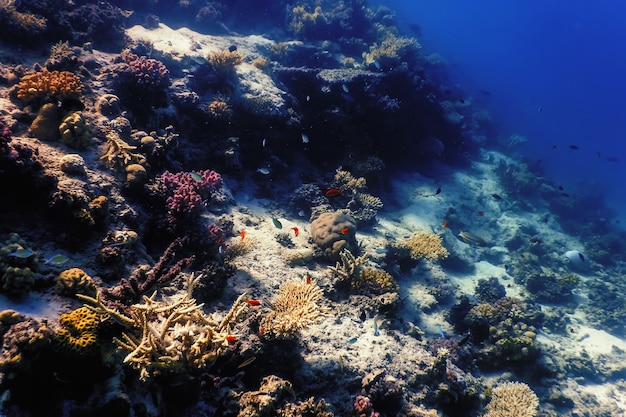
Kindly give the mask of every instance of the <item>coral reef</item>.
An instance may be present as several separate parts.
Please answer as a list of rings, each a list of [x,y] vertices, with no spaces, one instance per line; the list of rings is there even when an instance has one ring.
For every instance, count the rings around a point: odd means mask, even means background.
[[[293,279],[283,283],[280,287],[278,294],[271,302],[272,310],[264,316],[260,324],[263,336],[270,338],[287,339],[296,337],[300,330],[307,327],[309,323],[316,321],[321,314],[321,309],[318,303],[322,297],[322,291],[315,283],[297,279]]]
[[[3,0],[0,4],[0,25],[4,28],[2,37],[12,41],[21,41],[33,39],[42,34],[47,28],[47,19],[32,13],[22,12],[17,10],[15,0]]]
[[[207,55],[207,59],[213,70],[220,76],[229,76],[234,74],[235,67],[243,62],[244,58],[239,51],[222,50],[220,51],[213,52]]]
[[[38,260],[36,254],[29,246],[25,240],[20,237],[17,233],[11,233],[7,239],[0,248],[0,291],[14,298],[20,298],[29,293],[35,282],[35,272],[38,267]]]
[[[80,150],[85,149],[91,144],[92,140],[90,130],[80,111],[68,113],[61,123],[58,128],[62,142],[71,148]]]
[[[2,349],[0,352],[0,371],[9,375],[14,372],[27,371],[33,363],[47,347],[51,346],[53,338],[53,332],[46,320],[38,320],[22,316],[12,310],[4,310],[0,312],[0,322],[2,333]]]
[[[142,89],[150,91],[160,91],[166,88],[170,85],[170,73],[166,66],[161,62],[155,59],[149,58],[145,56],[139,56],[128,51],[123,51],[121,56],[128,64],[134,77],[135,84]]]
[[[483,417],[533,417],[537,415],[537,409],[539,401],[537,396],[527,384],[519,382],[506,382],[495,387],[492,391],[492,395],[491,400],[486,407],[486,413]]]
[[[375,65],[386,71],[394,68],[406,61],[411,62],[417,60],[421,46],[414,38],[399,37],[390,33],[386,38],[370,47],[369,52],[363,54],[364,63],[366,66]]]
[[[395,246],[399,252],[408,251],[411,258],[417,260],[421,259],[434,260],[446,259],[450,254],[442,244],[442,237],[434,233],[420,232],[415,232],[410,238],[397,242]]]
[[[117,132],[109,131],[106,135],[106,142],[104,150],[100,157],[101,160],[108,166],[118,171],[124,171],[128,165],[143,162],[145,161],[145,157],[141,154],[132,152],[136,150],[136,146],[129,145],[126,141],[123,140]]]
[[[97,293],[97,288],[93,280],[86,272],[79,268],[71,268],[61,272],[57,277],[56,282],[56,290],[60,295],[73,296],[76,294],[83,294],[91,297],[95,297]]]
[[[311,235],[315,244],[321,249],[326,257],[332,260],[339,260],[339,254],[345,249],[352,251],[356,250],[357,246],[355,237],[356,227],[356,222],[354,218],[347,214],[340,212],[327,212],[321,214],[311,222]]]
[[[86,306],[85,306],[64,314],[59,317],[59,323],[62,327],[56,331],[54,335],[57,348],[63,352],[70,352],[80,356],[91,355],[97,352],[97,329],[101,322],[101,314]]]

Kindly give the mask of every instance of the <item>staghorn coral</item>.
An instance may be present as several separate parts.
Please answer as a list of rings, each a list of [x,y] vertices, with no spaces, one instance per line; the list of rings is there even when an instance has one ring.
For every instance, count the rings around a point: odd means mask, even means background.
[[[254,417],[271,416],[275,415],[277,405],[285,398],[289,396],[295,399],[296,395],[290,382],[274,375],[267,375],[261,381],[259,390],[244,392],[239,395],[238,405],[239,409],[237,417]]]
[[[153,376],[164,373],[182,373],[208,366],[224,352],[229,343],[230,329],[231,325],[238,321],[247,307],[246,294],[242,294],[235,302],[223,319],[219,320],[204,314],[202,307],[192,296],[193,289],[202,276],[195,277],[192,273],[187,279],[187,290],[184,296],[177,300],[156,300],[156,291],[149,297],[143,295],[143,303],[131,306],[130,317],[107,307],[97,298],[78,296],[83,300],[90,304],[96,312],[107,315],[127,329],[122,335],[121,339],[115,338],[114,342],[128,352],[123,362],[138,370],[140,380],[146,380]]]
[[[68,351],[82,356],[92,354],[96,352],[97,344],[97,329],[101,322],[101,315],[95,310],[86,306],[83,306],[68,313],[62,314],[59,318],[60,329],[55,332],[54,337],[57,344],[57,348],[63,351]]]
[[[285,282],[281,285],[277,297],[271,302],[272,310],[262,319],[260,327],[263,329],[263,335],[270,338],[278,338],[283,339],[294,338],[300,330],[307,327],[309,323],[316,321],[319,317],[321,313],[318,303],[322,296],[322,290],[314,283],[297,279],[293,279]]]
[[[59,71],[64,71],[62,70],[73,72],[78,70],[83,62],[79,59],[79,55],[76,50],[70,47],[68,42],[59,41],[58,43],[53,44],[50,50],[50,54],[47,60],[44,64],[47,70],[52,71],[56,70]]]
[[[411,258],[417,260],[421,259],[436,260],[447,258],[450,255],[446,248],[442,246],[442,238],[438,234],[423,232],[416,232],[409,238],[398,242],[397,246],[399,250],[408,250]]]
[[[507,382],[499,385],[493,389],[491,401],[486,407],[487,413],[482,417],[533,417],[537,415],[537,409],[539,401],[537,396],[527,384],[515,381],[517,382]]]
[[[57,101],[72,100],[79,101],[83,86],[79,78],[71,72],[65,71],[50,71],[44,70],[44,71],[24,76],[17,85],[17,98],[29,103],[38,100],[53,100]]]
[[[146,160],[142,154],[131,152],[136,149],[136,147],[128,144],[115,131],[109,131],[106,135],[107,141],[105,145],[104,151],[99,158],[101,160],[108,166],[118,171],[124,171],[127,166],[134,163],[140,163]]]
[[[338,281],[352,283],[354,287],[360,278],[360,272],[361,266],[368,262],[368,258],[366,254],[355,258],[353,254],[347,249],[343,249],[339,254],[339,259],[334,267],[330,266],[329,269],[339,277]]]
[[[62,142],[71,148],[76,149],[85,149],[92,143],[91,133],[87,123],[79,110],[68,114],[61,123],[58,128]]]
[[[57,277],[56,282],[56,290],[58,294],[72,296],[78,293],[93,297],[95,297],[97,293],[97,288],[93,280],[86,272],[79,268],[71,268],[61,272]]]
[[[225,50],[213,52],[207,55],[207,59],[209,63],[215,72],[219,75],[232,75],[236,66],[240,64],[244,61],[244,57],[237,50],[233,51]]]

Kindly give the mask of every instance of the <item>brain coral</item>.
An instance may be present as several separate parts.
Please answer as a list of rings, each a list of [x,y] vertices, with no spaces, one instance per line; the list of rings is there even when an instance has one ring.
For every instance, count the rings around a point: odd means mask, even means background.
[[[94,297],[96,296],[97,290],[96,286],[92,279],[86,272],[79,268],[71,268],[61,272],[57,278],[56,285],[56,289],[59,294],[66,295],[73,295],[78,293]]]
[[[92,140],[90,131],[88,126],[80,111],[76,111],[69,114],[65,117],[58,128],[63,142],[68,146],[75,149],[86,149]]]
[[[339,212],[326,212],[317,217],[311,224],[311,234],[314,242],[319,248],[323,250],[325,256],[334,260],[338,260],[340,252],[344,249],[352,251],[357,248],[357,244],[355,236],[356,228],[356,221],[352,216]]]
[[[85,306],[61,315],[58,321],[62,327],[54,334],[62,350],[69,350],[79,354],[87,354],[92,352],[96,346],[97,339],[96,332],[100,322],[100,316],[92,309]]]
[[[492,399],[486,408],[487,412],[483,417],[535,417],[539,401],[537,396],[527,384],[519,382],[506,382],[493,389]]]

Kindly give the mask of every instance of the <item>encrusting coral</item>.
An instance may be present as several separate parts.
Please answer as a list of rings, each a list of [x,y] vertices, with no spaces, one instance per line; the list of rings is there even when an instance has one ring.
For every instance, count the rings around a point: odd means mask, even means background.
[[[486,407],[487,413],[482,417],[534,417],[537,413],[537,409],[539,401],[537,396],[527,384],[519,382],[506,382],[493,389],[491,401]]]
[[[283,283],[280,287],[277,297],[271,301],[272,310],[262,319],[260,327],[264,336],[272,338],[293,338],[301,329],[306,328],[308,324],[317,320],[321,313],[320,307],[318,303],[322,296],[322,290],[313,282],[296,279],[292,279]]]
[[[230,326],[239,320],[248,305],[246,301],[247,297],[244,293],[236,300],[230,310],[220,322],[202,312],[203,304],[197,304],[192,295],[194,287],[203,276],[195,277],[191,274],[187,280],[187,290],[184,296],[178,300],[156,300],[156,291],[149,297],[143,295],[143,303],[131,306],[131,315],[127,316],[105,306],[98,298],[77,296],[94,307],[89,307],[101,314],[106,314],[128,330],[122,334],[122,339],[115,338],[114,342],[130,353],[124,358],[125,363],[138,370],[140,379],[145,380],[158,374],[183,372],[209,365],[224,352],[230,341],[234,341]]]
[[[97,336],[96,332],[101,320],[101,315],[93,309],[86,306],[84,306],[68,313],[62,314],[59,318],[59,324],[63,327],[56,331],[54,336],[57,341],[57,345],[63,350],[67,350],[82,355],[86,355],[95,351],[97,340]]]
[[[447,258],[450,254],[442,244],[442,238],[438,234],[423,232],[416,232],[409,238],[398,242],[397,246],[400,249],[408,250],[410,253],[410,257],[416,260],[420,259],[437,260]]]
[[[79,268],[71,268],[61,272],[58,276],[56,282],[56,291],[62,295],[74,295],[78,293],[93,297],[95,297],[97,293],[97,288],[93,280],[86,272]]]
[[[83,86],[79,78],[73,73],[66,71],[44,71],[24,76],[17,85],[17,98],[29,103],[37,99],[53,99],[61,101],[66,99],[79,100]]]

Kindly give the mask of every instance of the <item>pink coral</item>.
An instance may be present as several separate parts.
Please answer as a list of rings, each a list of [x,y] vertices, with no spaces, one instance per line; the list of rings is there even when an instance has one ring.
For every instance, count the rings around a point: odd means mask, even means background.
[[[370,399],[366,396],[358,395],[355,399],[353,407],[359,417],[378,417],[379,413],[373,410],[373,406]]]
[[[149,88],[159,89],[168,87],[170,83],[169,71],[163,63],[155,59],[148,58],[144,56],[140,56],[130,53],[121,54],[130,67],[132,72],[134,75],[138,85]]]
[[[159,180],[160,186],[166,197],[166,203],[169,213],[175,217],[189,215],[193,215],[198,213],[204,208],[206,200],[210,197],[210,193],[220,187],[222,182],[222,178],[217,172],[208,170],[191,173],[187,172],[181,172],[174,174],[166,171],[161,175]]]

